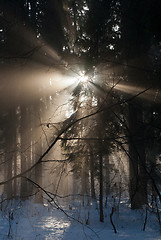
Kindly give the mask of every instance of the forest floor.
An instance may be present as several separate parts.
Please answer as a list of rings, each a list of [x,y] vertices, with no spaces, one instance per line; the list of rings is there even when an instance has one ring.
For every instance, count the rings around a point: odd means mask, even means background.
[[[144,209],[137,211],[131,210],[127,201],[123,201],[118,204],[115,201],[108,204],[108,208],[104,208],[104,223],[99,223],[99,212],[96,203],[92,204],[85,204],[83,207],[81,201],[73,201],[71,200],[65,203],[61,204],[57,202],[61,208],[57,208],[53,202],[53,206],[46,204],[36,204],[31,200],[27,200],[23,202],[19,200],[9,201],[8,204],[1,205],[0,218],[0,240],[6,239],[23,240],[56,240],[60,239],[65,240],[86,240],[84,239],[94,240],[161,240],[161,232],[159,227],[157,215],[148,209],[146,215],[146,210]],[[118,233],[114,233],[114,230],[110,220],[110,216],[112,207],[113,206],[115,210],[112,217],[112,220]],[[142,230],[145,226],[145,231]]]

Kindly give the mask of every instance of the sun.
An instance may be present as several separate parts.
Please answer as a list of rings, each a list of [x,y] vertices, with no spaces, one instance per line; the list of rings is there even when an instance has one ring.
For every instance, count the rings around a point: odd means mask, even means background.
[[[83,84],[87,83],[89,80],[89,78],[86,74],[85,76],[85,71],[80,71],[79,74],[78,81]]]
[[[79,79],[80,82],[83,83],[87,83],[88,81],[88,77],[86,76],[81,76]]]

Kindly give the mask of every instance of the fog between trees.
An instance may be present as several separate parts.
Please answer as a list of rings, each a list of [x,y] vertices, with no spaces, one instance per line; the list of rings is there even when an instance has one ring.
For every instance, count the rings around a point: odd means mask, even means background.
[[[83,203],[85,195],[90,199],[99,199],[100,221],[104,221],[104,208],[108,203],[108,197],[120,199],[125,193],[129,200],[132,209],[139,209],[145,206],[156,208],[161,199],[160,190],[160,161],[161,147],[160,124],[161,120],[160,101],[161,97],[160,88],[160,66],[161,62],[160,53],[160,38],[161,22],[159,10],[161,5],[159,0],[151,1],[146,0],[131,2],[126,0],[120,1],[95,0],[73,1],[66,0],[58,1],[29,0],[13,1],[5,0],[0,3],[1,8],[0,17],[0,61],[0,69],[1,73],[0,82],[0,107],[1,115],[0,119],[1,179],[1,190],[2,198],[9,199],[20,197],[23,201],[31,196],[35,196],[35,201],[43,204],[45,191],[49,191],[56,195],[64,196],[70,194],[74,196],[79,195]],[[81,81],[84,76],[87,80]]]

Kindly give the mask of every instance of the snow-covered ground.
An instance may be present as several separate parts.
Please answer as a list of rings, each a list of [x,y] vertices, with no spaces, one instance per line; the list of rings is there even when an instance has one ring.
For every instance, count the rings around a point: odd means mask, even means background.
[[[99,213],[96,204],[90,205],[86,204],[84,208],[80,201],[69,203],[61,205],[62,210],[56,208],[53,203],[53,207],[48,205],[34,204],[32,200],[23,202],[16,200],[2,206],[4,211],[0,211],[0,240],[4,239],[25,240],[56,240],[60,239],[67,240],[85,240],[83,239],[95,240],[99,239],[104,240],[156,240],[161,240],[161,236],[156,215],[148,212],[147,219],[147,223],[144,231],[142,230],[145,222],[145,210],[137,211],[131,211],[128,204],[122,203],[118,206],[112,217],[114,223],[117,230],[117,234],[115,234],[110,221],[111,206],[109,203],[109,207],[104,209],[104,223],[99,223]]]

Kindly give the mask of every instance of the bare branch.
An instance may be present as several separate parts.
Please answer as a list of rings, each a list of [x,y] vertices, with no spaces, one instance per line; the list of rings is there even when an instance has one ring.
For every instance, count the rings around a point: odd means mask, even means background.
[[[99,240],[100,238],[96,232],[90,227],[84,224],[84,223],[68,214],[67,213],[55,200],[56,195],[57,196],[56,194],[53,198],[51,195],[51,194],[38,184],[30,179],[26,177],[22,177],[24,178],[28,181],[32,183],[35,187],[39,189],[47,195],[47,198],[48,196],[50,200],[52,201],[50,202],[51,206],[53,204],[51,202],[53,202],[54,202],[54,203],[58,210],[59,210],[65,214],[69,219],[73,220],[86,227],[90,230],[96,235]]]
[[[112,108],[121,104],[129,102],[136,98],[142,94],[149,90],[149,88],[148,88],[133,96],[131,97],[126,100],[121,100],[118,102],[111,105],[106,108],[102,109],[100,109],[90,114],[88,114],[84,116],[73,121],[60,131],[54,141],[49,145],[47,149],[40,157],[37,162],[36,162],[29,168],[23,172],[14,176],[9,179],[5,181],[0,182],[0,185],[2,185],[6,184],[11,181],[17,178],[21,177],[25,174],[32,170],[35,166],[41,162],[43,158],[47,155],[60,138],[63,134],[75,124],[81,121],[96,115],[102,112],[105,112],[111,110]],[[160,197],[160,201],[161,200],[161,196],[159,193]]]

